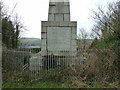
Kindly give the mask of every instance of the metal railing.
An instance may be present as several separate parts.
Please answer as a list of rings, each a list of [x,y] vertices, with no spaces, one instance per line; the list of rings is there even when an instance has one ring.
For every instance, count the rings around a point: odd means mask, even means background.
[[[81,59],[82,59],[80,55],[77,54],[77,51],[69,51],[65,50],[61,51],[35,51],[33,53],[31,49],[19,49],[21,48],[14,50],[3,50],[3,72],[7,72],[10,71],[15,72],[13,71],[18,72],[28,72],[28,74],[36,75],[36,73],[39,73],[44,71],[46,72],[50,71],[54,69],[65,68],[70,67],[75,68],[75,66],[79,65],[81,63]]]
[[[29,70],[32,71],[49,70],[48,71],[52,69],[56,69],[57,67],[57,69],[62,67],[66,68],[67,67],[74,67],[75,65],[75,63],[77,60],[76,52],[64,51],[43,51],[41,52],[40,52],[36,54],[30,58]]]

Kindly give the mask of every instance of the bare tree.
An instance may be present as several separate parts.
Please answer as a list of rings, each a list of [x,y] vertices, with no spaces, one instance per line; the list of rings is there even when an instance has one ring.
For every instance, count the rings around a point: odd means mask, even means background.
[[[85,32],[87,31],[83,28],[82,27],[79,31],[78,40],[78,47],[84,50],[85,48],[86,50],[87,43],[87,39],[91,38],[88,36],[90,36],[88,32]]]
[[[90,37],[94,39],[97,38],[102,38],[102,33],[100,29],[99,29],[97,25],[94,25],[91,31],[90,36]]]
[[[92,30],[98,37],[102,38],[106,38],[113,37],[117,31],[117,33],[119,33],[120,23],[119,24],[120,20],[120,5],[119,4],[120,2],[115,2],[117,3],[110,3],[108,6],[107,10],[106,11],[102,8],[100,6],[98,7],[98,11],[94,11],[93,9],[94,16],[92,17],[93,19],[96,23],[93,28]]]
[[[2,6],[1,4],[2,14],[1,12],[2,16],[2,33],[3,39],[2,37],[3,41],[3,44],[4,42],[5,46],[12,48],[17,48],[19,44],[19,42],[20,32],[26,30],[24,25],[23,24],[21,20],[21,16],[20,18],[19,16],[16,12],[16,15],[15,12],[14,12],[17,5],[17,2],[14,7],[10,13],[7,12],[9,12],[7,8],[6,10],[6,7],[1,0]]]

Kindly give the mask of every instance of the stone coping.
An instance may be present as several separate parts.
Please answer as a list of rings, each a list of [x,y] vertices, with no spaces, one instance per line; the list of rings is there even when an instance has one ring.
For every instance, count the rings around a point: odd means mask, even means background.
[[[47,26],[50,27],[65,27],[63,26],[68,27],[66,26],[71,27],[75,26],[76,27],[77,26],[77,22],[75,21],[70,21],[72,22],[68,21],[42,21],[42,24],[40,25],[47,27]]]

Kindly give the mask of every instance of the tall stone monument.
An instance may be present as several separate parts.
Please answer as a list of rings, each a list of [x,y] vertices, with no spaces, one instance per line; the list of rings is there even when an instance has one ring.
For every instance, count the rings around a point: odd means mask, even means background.
[[[45,68],[46,69],[50,69],[69,66],[74,66],[75,64],[75,60],[76,54],[75,54],[77,45],[76,47],[77,30],[77,22],[75,21],[70,21],[70,5],[69,0],[50,0],[49,2],[49,6],[48,21],[42,21],[41,36],[41,42],[42,40],[41,47],[41,52],[36,54],[35,56],[31,57],[30,62],[30,70],[33,71],[38,71]]]
[[[72,55],[72,53],[76,51],[76,45],[77,29],[77,22],[75,21],[70,21],[70,5],[69,0],[50,0],[49,2],[49,6],[48,21],[42,21],[41,36],[42,44],[41,49],[43,54],[44,52],[44,56],[52,55],[56,56],[60,56],[61,54],[61,57],[54,60],[60,59],[63,55],[64,56],[68,55],[68,52],[71,57]],[[46,58],[47,60],[49,59],[47,58]]]
[[[42,41],[42,51],[65,51],[63,50],[70,51],[75,51],[76,49],[76,44],[77,22],[74,22],[70,21],[70,5],[69,0],[50,0],[49,5],[48,21],[42,21],[41,37]]]

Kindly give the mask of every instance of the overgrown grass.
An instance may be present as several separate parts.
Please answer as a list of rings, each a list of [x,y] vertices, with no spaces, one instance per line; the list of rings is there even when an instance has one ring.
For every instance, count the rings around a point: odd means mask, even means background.
[[[103,86],[101,83],[97,82],[92,82],[91,88],[102,88]]]
[[[55,83],[51,83],[53,82],[49,83],[51,82],[43,82],[45,83],[41,82],[34,83],[24,82],[17,82],[15,83],[7,82],[3,84],[3,88],[63,88],[63,87]]]
[[[104,84],[99,82],[93,81],[87,81],[89,80],[83,81],[79,79],[81,77],[79,73],[77,71],[76,73],[72,70],[69,68],[70,69],[66,69],[60,68],[62,69],[55,69],[50,71],[46,73],[46,72],[41,73],[39,77],[36,78],[35,76],[35,78],[29,77],[29,80],[25,78],[27,78],[26,74],[25,77],[23,73],[22,77],[20,74],[15,75],[15,77],[17,77],[24,78],[20,80],[23,80],[21,81],[18,80],[18,82],[15,78],[15,82],[14,79],[12,82],[10,79],[5,81],[3,84],[3,88],[107,88],[105,87],[109,88],[109,87],[111,88],[118,87],[118,84],[116,83],[107,83],[107,85]],[[20,78],[17,78],[18,79]]]

